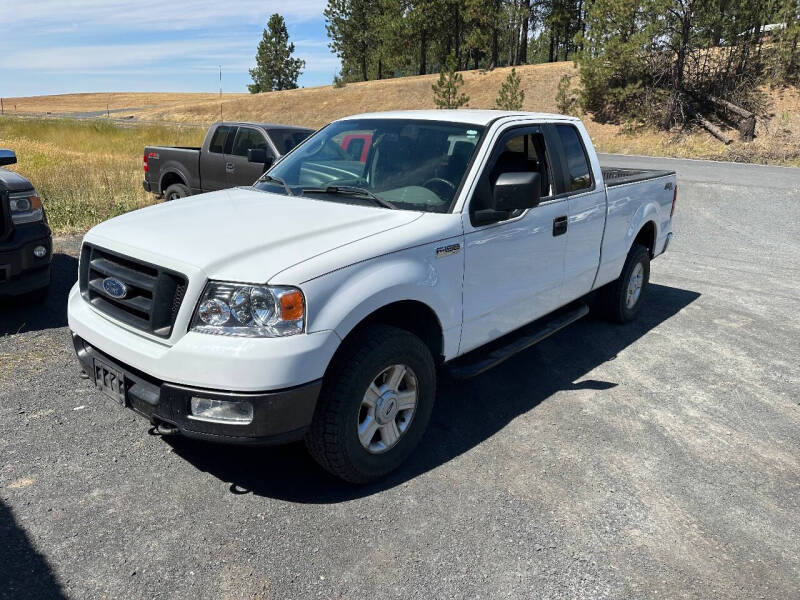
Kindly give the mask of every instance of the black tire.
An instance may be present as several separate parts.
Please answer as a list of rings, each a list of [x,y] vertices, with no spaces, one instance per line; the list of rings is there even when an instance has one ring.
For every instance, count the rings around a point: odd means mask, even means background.
[[[189,188],[183,184],[179,183],[175,183],[167,187],[164,193],[164,197],[165,201],[169,201],[189,196],[190,192]]]
[[[381,324],[372,324],[350,336],[335,357],[325,377],[313,420],[305,439],[308,450],[318,463],[333,475],[350,483],[364,483],[378,479],[399,467],[418,445],[429,422],[435,399],[436,383],[436,369],[430,350],[418,337],[403,329]],[[410,422],[394,446],[378,454],[369,452],[362,444],[358,436],[359,416],[364,396],[373,380],[388,367],[397,364],[407,365],[414,372],[417,388],[417,405]]]
[[[619,278],[600,289],[598,297],[598,304],[605,316],[614,321],[621,323],[626,323],[635,319],[640,311],[648,289],[650,270],[650,254],[647,248],[638,244],[634,244],[629,252]],[[629,306],[627,295],[629,285],[632,277],[637,269],[637,265],[641,265],[643,279],[640,293],[634,303]]]

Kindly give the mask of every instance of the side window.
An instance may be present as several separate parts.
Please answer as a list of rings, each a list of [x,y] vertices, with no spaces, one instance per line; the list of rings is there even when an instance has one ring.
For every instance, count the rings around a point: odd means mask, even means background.
[[[566,160],[566,166],[568,177],[567,183],[568,187],[567,191],[577,191],[589,188],[591,187],[591,174],[588,160],[578,132],[575,127],[568,125],[556,125],[556,129],[563,149]]]
[[[253,149],[263,149],[270,152],[264,135],[259,131],[255,129],[244,127],[240,127],[237,132],[235,137],[231,154],[238,156],[247,157],[248,150]]]
[[[214,133],[211,141],[209,145],[209,152],[221,154],[224,152],[225,144],[232,127],[228,126],[219,126]]]
[[[542,187],[541,192],[542,198],[553,195],[552,187],[544,137],[541,133],[525,133],[508,140],[500,152],[489,176],[489,181],[492,187],[501,173],[508,172],[540,172]]]

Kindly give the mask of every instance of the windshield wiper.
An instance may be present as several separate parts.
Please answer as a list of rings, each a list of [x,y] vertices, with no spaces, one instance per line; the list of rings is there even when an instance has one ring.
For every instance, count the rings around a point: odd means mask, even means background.
[[[294,195],[287,183],[281,178],[266,174],[261,177],[259,181],[272,181],[277,183],[283,186],[288,196],[294,196]]]
[[[303,188],[301,193],[338,194],[347,196],[367,198],[372,201],[377,205],[385,208],[396,209],[395,205],[389,201],[379,197],[370,191],[364,188],[352,186],[341,186],[331,185],[324,188]]]

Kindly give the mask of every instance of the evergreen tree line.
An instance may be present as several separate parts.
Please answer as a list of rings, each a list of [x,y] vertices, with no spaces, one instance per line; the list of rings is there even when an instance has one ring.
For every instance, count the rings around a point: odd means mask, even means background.
[[[708,95],[724,98],[756,112],[764,106],[758,90],[763,83],[797,84],[800,77],[800,0],[330,0],[324,13],[331,48],[342,61],[340,79],[345,82],[434,73],[454,64],[456,70],[489,69],[493,67],[568,60],[574,60],[580,68],[577,103],[598,118],[614,119],[634,116],[667,126],[689,120],[694,112],[702,110]]]

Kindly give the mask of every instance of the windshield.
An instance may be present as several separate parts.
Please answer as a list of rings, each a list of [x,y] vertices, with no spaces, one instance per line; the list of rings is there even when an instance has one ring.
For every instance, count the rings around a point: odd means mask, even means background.
[[[464,177],[484,128],[469,124],[403,119],[359,119],[335,122],[315,134],[301,146],[277,164],[254,186],[258,189],[283,194],[306,195],[325,200],[384,206],[400,209],[447,213]]]

